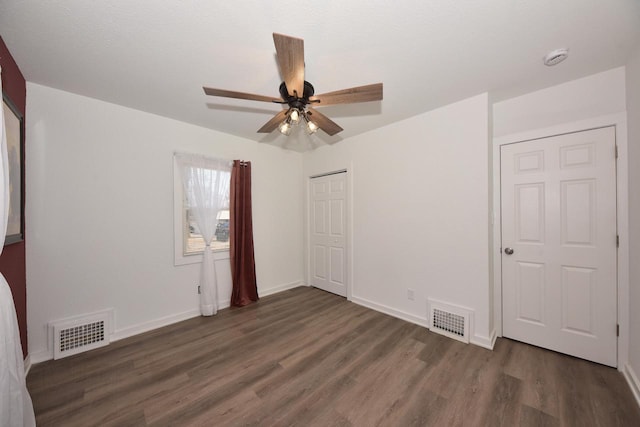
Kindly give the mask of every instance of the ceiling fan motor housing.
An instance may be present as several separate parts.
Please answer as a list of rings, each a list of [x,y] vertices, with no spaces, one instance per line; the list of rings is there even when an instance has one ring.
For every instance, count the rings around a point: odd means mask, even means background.
[[[282,98],[291,108],[295,108],[299,110],[304,111],[306,105],[310,103],[309,98],[314,95],[314,87],[308,82],[304,80],[304,92],[302,97],[290,96],[285,82],[282,82],[279,89],[280,94]]]

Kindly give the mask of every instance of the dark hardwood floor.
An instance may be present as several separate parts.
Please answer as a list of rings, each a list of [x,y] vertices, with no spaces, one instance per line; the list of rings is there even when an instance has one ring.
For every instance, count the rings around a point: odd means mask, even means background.
[[[361,426],[640,426],[640,411],[622,375],[617,370],[502,338],[492,351],[450,340],[423,328],[350,303],[339,297],[311,288],[299,288],[261,299],[259,303],[240,309],[222,310],[216,317],[196,318],[114,343],[101,349],[33,366],[27,382],[32,396],[39,426],[234,426],[238,425]]]

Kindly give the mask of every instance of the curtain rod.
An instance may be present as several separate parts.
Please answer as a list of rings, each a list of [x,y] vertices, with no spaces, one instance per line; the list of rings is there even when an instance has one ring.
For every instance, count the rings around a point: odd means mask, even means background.
[[[232,166],[235,159],[220,158],[210,157],[209,155],[198,153],[189,152],[173,151],[174,156],[191,156],[200,157],[204,158],[208,160],[219,161],[225,161],[229,163],[229,166]],[[239,160],[241,166],[247,166],[250,161]]]

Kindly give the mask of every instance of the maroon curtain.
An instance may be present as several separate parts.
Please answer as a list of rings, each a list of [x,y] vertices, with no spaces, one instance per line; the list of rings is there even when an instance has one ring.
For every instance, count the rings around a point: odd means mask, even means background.
[[[230,255],[232,279],[232,284],[231,306],[241,307],[258,300],[255,266],[252,220],[251,185],[251,163],[238,160],[234,160],[232,169],[230,187]]]

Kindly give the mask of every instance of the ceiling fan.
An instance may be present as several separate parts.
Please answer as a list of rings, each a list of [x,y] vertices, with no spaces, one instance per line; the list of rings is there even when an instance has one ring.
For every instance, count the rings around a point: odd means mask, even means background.
[[[293,127],[302,121],[306,124],[307,133],[311,134],[320,129],[332,136],[343,130],[340,126],[314,108],[329,105],[377,101],[383,99],[383,84],[379,83],[345,89],[319,95],[315,95],[313,86],[308,82],[304,80],[304,41],[301,39],[275,33],[273,35],[276,50],[277,60],[283,80],[279,88],[280,98],[206,87],[202,87],[207,95],[275,103],[282,104],[284,108],[263,126],[259,129],[257,133],[269,133],[279,128],[280,132],[286,135],[290,134]]]

